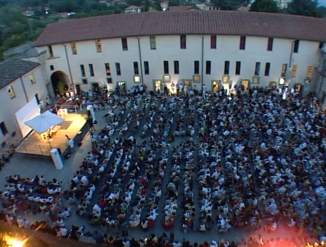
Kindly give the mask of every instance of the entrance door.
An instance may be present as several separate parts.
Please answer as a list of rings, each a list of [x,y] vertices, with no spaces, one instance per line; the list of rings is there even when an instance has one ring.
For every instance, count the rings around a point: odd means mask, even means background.
[[[247,91],[249,88],[249,80],[242,80],[241,83],[244,90],[245,91]]]
[[[269,83],[269,87],[273,89],[276,88],[277,85],[276,82],[272,81],[270,82]]]
[[[99,92],[99,84],[97,83],[92,83],[92,90],[95,92]]]
[[[154,91],[157,92],[162,92],[164,90],[162,81],[160,80],[155,80],[153,81],[154,85]]]
[[[81,89],[79,84],[76,84],[75,86],[77,94],[81,94]]]
[[[302,87],[302,85],[300,84],[294,84],[293,89],[294,87],[295,92],[301,93]]]
[[[36,101],[39,106],[40,102],[40,101],[38,93],[36,93],[35,96]]]
[[[120,81],[119,80],[118,85],[120,92],[126,92],[126,82],[124,81]]]
[[[220,86],[219,81],[212,81],[212,92],[215,93],[219,91],[219,84]]]
[[[191,80],[184,80],[184,86],[188,87],[188,89],[191,89],[192,84],[191,86]]]

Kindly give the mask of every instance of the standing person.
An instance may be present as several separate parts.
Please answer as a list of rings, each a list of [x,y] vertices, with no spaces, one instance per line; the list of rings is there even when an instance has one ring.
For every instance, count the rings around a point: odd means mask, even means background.
[[[89,126],[91,131],[94,131],[95,129],[93,122],[93,119],[92,118],[88,118],[87,123]]]
[[[98,144],[97,146],[97,136],[92,133],[91,132],[91,136],[92,148],[97,148]]]
[[[70,148],[70,149],[74,154],[75,150],[75,147],[74,140],[68,137],[68,144]]]
[[[121,226],[122,233],[122,237],[128,237],[128,225],[127,221],[124,221]]]

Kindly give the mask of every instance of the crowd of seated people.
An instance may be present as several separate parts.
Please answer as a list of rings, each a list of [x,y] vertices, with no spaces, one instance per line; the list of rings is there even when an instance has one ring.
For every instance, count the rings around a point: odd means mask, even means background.
[[[181,221],[181,230],[185,232],[194,231],[204,232],[208,231],[223,232],[239,228],[255,230],[263,226],[266,232],[276,231],[279,224],[315,231],[316,235],[326,226],[325,220],[318,216],[322,213],[326,198],[325,163],[326,144],[325,137],[325,115],[319,111],[316,97],[310,95],[302,99],[296,92],[286,91],[287,99],[283,100],[285,94],[277,89],[266,89],[256,88],[245,91],[240,87],[236,87],[230,96],[223,91],[215,93],[206,92],[205,98],[201,95],[190,95],[181,93],[177,96],[167,96],[160,93],[152,94],[112,96],[108,100],[110,107],[106,117],[108,124],[104,130],[92,134],[95,143],[72,180],[70,189],[64,193],[70,204],[77,206],[77,213],[81,216],[88,215],[91,225],[98,225],[114,234],[121,231],[126,235],[127,229],[139,227],[146,231],[158,225],[167,230],[174,229],[176,221]],[[62,225],[63,215],[56,226]],[[24,185],[15,189],[25,191]],[[159,218],[159,224],[155,224]]]
[[[0,221],[3,221],[10,225],[22,228],[30,229],[63,238],[73,239],[81,242],[99,244],[103,246],[120,247],[124,246],[131,247],[247,247],[270,246],[279,246],[293,247],[297,246],[302,247],[312,246],[319,247],[325,246],[325,236],[320,236],[319,239],[312,235],[304,234],[282,237],[267,237],[260,234],[254,234],[237,242],[225,239],[221,239],[218,241],[213,240],[209,242],[205,241],[201,243],[196,241],[192,243],[184,238],[179,240],[172,231],[168,236],[165,232],[161,236],[153,234],[149,234],[147,238],[141,238],[137,239],[124,236],[115,236],[104,233],[104,234],[96,230],[92,232],[86,230],[84,226],[73,225],[70,229],[58,226],[53,227],[44,221],[37,221],[33,223],[19,216],[10,216],[1,211],[0,214]]]

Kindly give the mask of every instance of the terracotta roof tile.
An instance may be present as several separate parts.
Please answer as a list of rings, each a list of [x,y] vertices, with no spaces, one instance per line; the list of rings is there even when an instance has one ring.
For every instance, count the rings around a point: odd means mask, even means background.
[[[18,58],[10,58],[0,63],[0,89],[4,88],[6,86],[13,81],[40,65],[40,64],[35,62],[23,60]]]
[[[112,38],[134,36],[181,34],[204,34],[257,36],[305,40],[318,41],[326,41],[326,26],[323,19],[292,15],[250,12],[234,11],[194,11],[172,12],[151,12],[132,14],[124,14],[103,16],[72,20],[65,22],[59,22],[48,25],[35,42],[36,46],[39,46],[76,41]]]

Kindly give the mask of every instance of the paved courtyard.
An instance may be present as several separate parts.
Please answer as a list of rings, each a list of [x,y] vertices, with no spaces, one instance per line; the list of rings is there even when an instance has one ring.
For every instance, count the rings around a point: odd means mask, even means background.
[[[27,157],[20,154],[15,154],[13,158],[5,166],[0,172],[0,190],[4,190],[6,182],[5,178],[11,175],[17,174],[24,178],[44,175],[45,180],[49,181],[55,178],[61,181],[63,190],[68,190],[70,186],[70,182],[74,174],[79,168],[83,160],[92,147],[91,138],[89,134],[87,134],[84,139],[81,147],[67,160],[63,160],[64,166],[62,170],[56,170],[51,160],[43,159],[39,159]],[[259,233],[254,233],[243,229],[233,229],[225,233],[218,233],[213,227],[213,230],[202,233],[203,232],[192,231],[185,233],[180,230],[180,219],[183,211],[177,211],[177,220],[175,226],[169,231],[165,231],[162,227],[161,221],[164,219],[160,211],[157,221],[156,219],[155,227],[146,232],[142,231],[139,227],[129,230],[129,237],[134,237],[138,239],[141,237],[146,238],[150,233],[154,233],[160,235],[164,232],[168,233],[173,232],[180,241],[185,238],[191,242],[199,242],[224,239],[233,240],[237,242],[241,241],[243,238],[253,234],[257,235]],[[104,229],[99,226],[90,226],[87,218],[79,216],[75,214],[76,208],[72,207],[72,215],[66,222],[67,229],[70,229],[72,225],[83,225],[86,227],[86,231],[92,231],[96,230],[108,233],[109,236],[114,234],[107,229]],[[107,113],[107,110],[96,111],[97,121],[95,134],[104,128],[107,124],[103,116]],[[267,238],[275,236],[284,236],[285,232],[284,227],[279,227],[277,231],[267,236]],[[23,217],[28,218],[32,221],[45,219],[44,215],[23,215]],[[176,137],[170,148],[172,149],[175,146],[184,141],[184,137]],[[141,139],[138,134],[136,138],[138,144],[147,138]],[[92,199],[92,203],[95,203],[99,200],[96,197]],[[286,232],[287,236],[293,235],[295,233]],[[162,191],[162,201],[165,198]],[[67,201],[63,200],[64,204],[68,205]],[[259,232],[260,234],[264,234],[260,228]],[[194,192],[195,196],[198,196],[198,192]],[[110,139],[114,140],[117,134]],[[197,207],[198,205],[197,198],[195,198]],[[195,230],[198,226],[195,223]],[[164,205],[164,201],[159,203]],[[186,115],[183,119],[187,119]],[[169,114],[168,112],[163,114]]]

